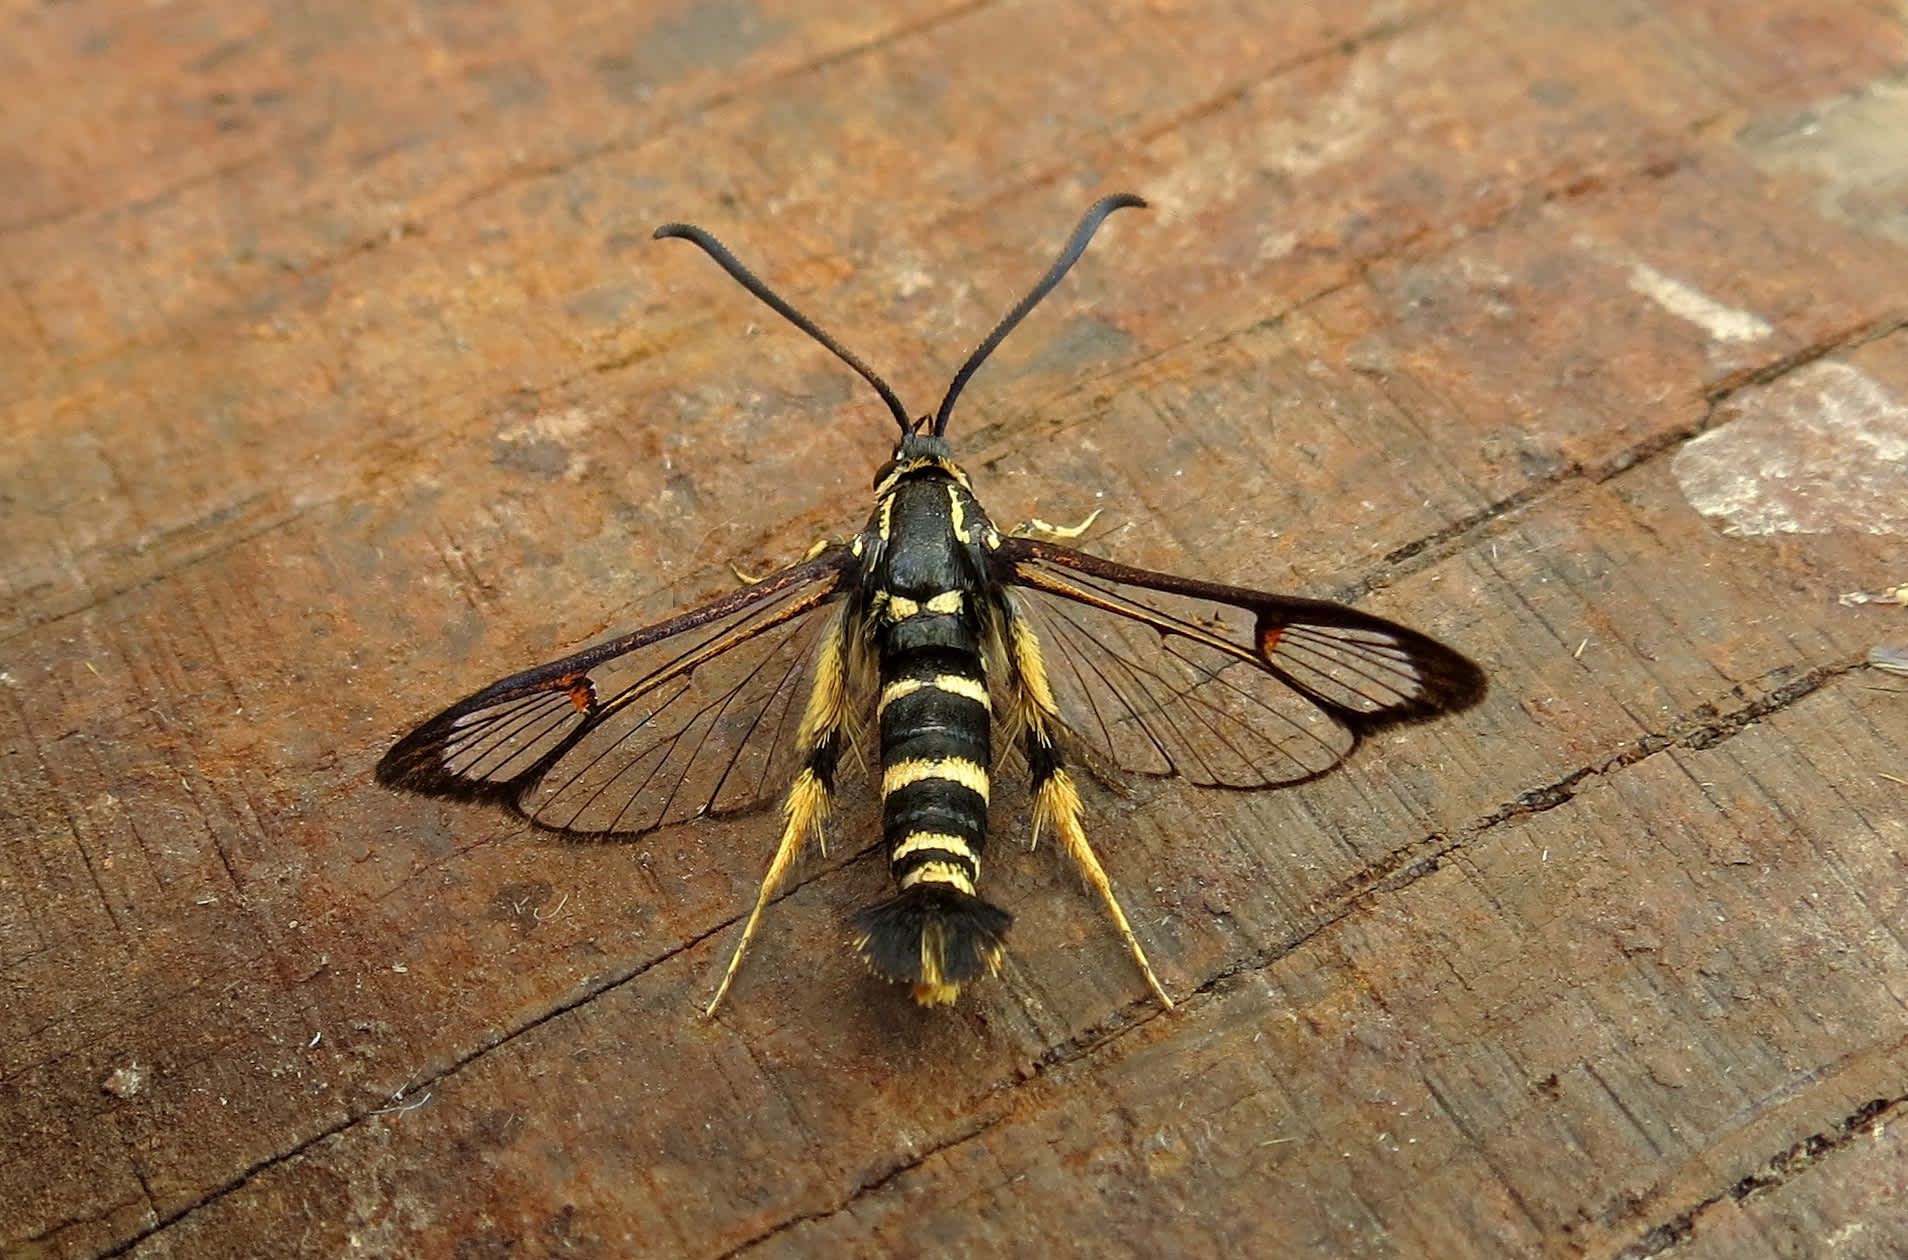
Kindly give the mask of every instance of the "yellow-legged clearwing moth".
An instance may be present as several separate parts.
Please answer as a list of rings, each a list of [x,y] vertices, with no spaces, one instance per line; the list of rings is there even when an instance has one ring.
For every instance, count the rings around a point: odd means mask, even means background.
[[[499,805],[545,831],[586,838],[628,837],[781,799],[780,840],[708,1012],[726,995],[762,914],[810,835],[819,837],[845,753],[873,725],[884,834],[898,893],[851,916],[851,942],[870,968],[931,1006],[952,1003],[966,983],[998,968],[1010,914],[977,895],[996,738],[1025,752],[1036,835],[1052,833],[1100,896],[1146,982],[1163,1005],[1171,1005],[1086,838],[1075,766],[1097,775],[1178,776],[1204,786],[1265,790],[1311,780],[1338,766],[1367,733],[1464,709],[1484,696],[1485,676],[1470,660],[1420,633],[1350,607],[1132,568],[1020,531],[1000,532],[979,503],[945,436],[954,403],[981,363],[1067,273],[1110,213],[1145,202],[1119,193],[1090,206],[1048,272],[987,336],[956,373],[934,417],[915,420],[876,372],[770,289],[701,228],[670,223],[654,234],[693,241],[748,290],[854,369],[882,397],[900,431],[897,444],[874,478],[874,510],[860,531],[707,604],[486,687],[425,722],[394,745],[377,766],[378,782],[417,793]]]

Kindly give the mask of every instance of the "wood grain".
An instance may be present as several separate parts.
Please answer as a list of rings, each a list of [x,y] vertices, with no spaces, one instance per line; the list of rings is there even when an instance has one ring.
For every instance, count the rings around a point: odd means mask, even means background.
[[[0,1251],[9,1256],[960,1256],[1885,1257],[1904,1248],[1898,1123],[1908,1111],[1908,695],[1864,653],[1908,635],[1903,609],[1834,599],[1901,583],[1908,384],[1902,12],[1862,0],[1256,4],[967,2],[254,6],[13,6],[0,59],[16,107],[0,115],[0,488]],[[488,680],[694,602],[859,521],[888,440],[878,400],[654,225],[698,221],[883,371],[917,410],[1042,267],[1088,198],[1123,188],[1146,194],[968,390],[951,436],[997,518],[1107,516],[1087,544],[1116,560],[1358,603],[1446,638],[1491,671],[1492,697],[1463,718],[1387,736],[1319,784],[1258,796],[1164,787],[1091,802],[1093,833],[1178,1010],[1159,1012],[1096,906],[1052,852],[1020,853],[1025,796],[1004,794],[989,884],[1017,917],[1006,973],[948,1012],[921,1012],[857,969],[839,924],[885,883],[864,796],[774,910],[720,1021],[698,1018],[773,842],[755,819],[676,829],[634,846],[553,847],[498,816],[379,791],[369,769],[408,725]]]

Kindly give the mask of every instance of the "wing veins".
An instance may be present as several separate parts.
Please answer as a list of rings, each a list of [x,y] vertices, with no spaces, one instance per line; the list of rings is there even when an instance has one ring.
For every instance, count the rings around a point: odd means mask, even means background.
[[[1001,581],[1043,590],[1159,626],[1249,660],[1359,735],[1392,724],[1413,722],[1470,708],[1487,693],[1487,678],[1472,661],[1420,632],[1344,605],[1225,585],[1132,567],[1033,538],[1005,538],[998,552]],[[1207,601],[1253,617],[1245,645],[1214,638],[1201,627],[1124,594],[1126,588],[1189,601]],[[1299,649],[1301,642],[1311,648],[1309,660]]]
[[[1078,678],[1078,662],[1086,660],[1093,673],[1120,702],[1121,706],[1153,746],[1170,773],[1175,771],[1176,760],[1149,720],[1149,715],[1131,701],[1118,682],[1112,679],[1084,649],[1068,645],[1064,653]],[[1095,635],[1068,609],[1056,609],[1052,615],[1057,623],[1063,623],[1078,640],[1083,640],[1098,648],[1107,659],[1122,667],[1130,678],[1136,673],[1134,664]],[[1115,740],[1098,697],[1092,688],[1082,685],[1081,692],[1090,705],[1108,746],[1115,746]],[[1165,710],[1141,679],[1134,677],[1134,684],[1144,697],[1152,714],[1162,714]]]
[[[576,732],[564,747],[572,747],[610,717],[667,682],[680,679],[684,687],[574,771],[552,791],[553,800],[613,754],[625,749],[627,739],[650,725],[689,688],[693,671],[745,642],[772,631],[824,603],[833,590],[823,589],[781,606],[759,620],[753,615],[691,648],[622,689]],[[616,771],[588,793],[571,813],[562,830],[572,830],[577,820],[622,780],[627,771],[653,752],[661,754],[637,787],[618,808],[605,834],[617,834],[630,810],[671,763],[688,730],[715,707],[717,714],[705,727],[666,797],[656,811],[657,823],[638,831],[652,829],[666,818],[720,715],[768,660],[774,659],[773,651],[730,690],[695,712],[682,728],[639,751],[624,769]],[[729,767],[739,759],[748,734],[738,742]],[[709,798],[713,802],[728,774],[728,767]],[[790,672],[798,670],[803,662],[800,653],[795,653]]]
[[[790,640],[785,638],[737,682],[693,712],[676,732],[665,734],[632,756],[628,765],[610,774],[584,797],[571,814],[563,829],[572,831],[577,820],[623,780],[628,771],[656,753],[654,762],[619,807],[602,834],[624,834],[620,828],[630,811],[675,762],[691,730],[702,727],[693,747],[681,760],[680,769],[654,813],[658,821],[637,829],[638,833],[656,828],[668,816],[722,716],[761,671]],[[612,755],[625,750],[629,738],[650,725],[690,688],[689,673],[674,675],[684,683],[681,689],[565,778],[551,793],[554,800]],[[706,811],[720,794],[721,788],[759,725],[759,716],[736,742],[730,761],[701,808]],[[745,642],[787,623],[795,614],[785,610],[753,634],[741,636],[737,642]],[[793,653],[790,667],[764,703],[765,710],[781,687],[805,663],[802,653]],[[632,684],[622,695],[642,684]]]
[[[784,695],[790,679],[799,675],[809,653],[795,651],[790,653],[789,667],[771,689],[771,697],[751,723],[749,735],[739,742],[735,752],[712,792],[711,800],[717,799],[740,761],[742,750],[754,736],[768,710],[778,699],[782,700],[781,711],[767,745],[771,751],[764,763],[761,775],[749,793],[759,794],[765,781],[774,769],[774,749],[784,747],[789,730],[789,718],[797,711],[797,700],[805,707],[807,696]]]
[[[825,588],[791,601],[760,621],[749,618],[723,630],[625,687],[600,707],[600,717],[608,717],[670,678],[692,674],[696,669],[737,646],[813,609],[823,603],[834,593],[832,588]]]
[[[1262,657],[1203,628],[1173,615],[1127,599],[1116,592],[1101,588],[1098,583],[1075,585],[1045,572],[1018,565],[1015,571],[1022,584],[1127,618],[1152,627],[1163,635],[1174,635],[1189,639],[1261,668],[1266,664]]]
[[[1213,786],[1262,789],[1315,779],[1343,761],[1369,731],[1468,707],[1484,694],[1483,674],[1465,658],[1414,630],[1341,605],[1225,586],[1120,565],[1063,547],[1025,538],[1004,540],[997,560],[999,581],[1023,589],[1029,617],[1052,634],[1067,664],[1052,671],[1066,685],[1056,698],[1080,738],[1117,766],[1143,774],[1178,773]],[[1112,618],[1122,630],[1101,625],[1087,610]],[[1140,626],[1159,637],[1142,645]],[[1253,667],[1246,675],[1233,672],[1236,662]]]
[[[1297,722],[1248,689],[1235,684],[1223,670],[1210,672],[1209,681],[1224,687],[1243,701],[1255,706],[1283,727],[1286,733],[1283,738],[1262,736],[1271,746],[1271,752],[1288,761],[1302,773],[1312,773],[1307,763],[1285,747],[1288,739],[1308,740],[1330,758],[1333,765],[1344,755],[1319,736],[1316,731]],[[1232,726],[1252,732],[1251,725],[1241,719],[1232,719]],[[1216,713],[1224,713],[1218,706],[1199,701]],[[1188,692],[1187,700],[1199,700]],[[1241,760],[1250,762],[1242,753]]]
[[[670,816],[686,808],[691,789],[745,808],[788,765],[785,754],[760,742],[786,732],[792,712],[788,690],[806,665],[804,620],[851,589],[842,579],[857,566],[847,545],[836,544],[821,554],[716,600],[553,662],[499,680],[452,705],[396,742],[377,766],[380,783],[424,794],[491,802],[546,830],[581,835],[640,833],[687,819]],[[762,647],[734,658],[737,668],[706,672],[712,661],[765,634]],[[595,692],[619,674],[636,677],[599,702]],[[657,793],[671,774],[677,777],[660,802]]]
[[[539,807],[535,814],[540,814],[568,789],[612,754],[624,750],[630,738],[650,725],[688,689],[689,683],[684,678],[682,688],[666,699],[622,736],[606,744],[604,748],[572,771],[552,792],[551,801]],[[629,768],[638,764],[652,753],[672,744],[672,737],[665,735],[656,742],[641,749],[630,759],[629,765],[608,776],[601,784],[583,797],[560,830],[572,831],[576,821],[628,772]],[[643,782],[618,811],[616,821],[620,821],[630,804],[641,797],[643,791],[668,759],[666,753],[644,778]]]
[[[1209,733],[1244,765],[1254,765],[1254,759],[1243,752],[1215,718],[1224,714],[1218,706],[1195,694],[1194,687],[1189,687],[1179,695],[1186,708],[1190,709]],[[1167,653],[1184,662],[1195,671],[1204,672],[1199,664],[1167,646]],[[1219,670],[1208,674],[1206,681],[1219,683],[1231,689],[1230,683],[1221,679]],[[1201,759],[1209,778],[1219,778],[1216,768],[1207,762],[1202,752]],[[1275,751],[1283,751],[1277,740],[1271,741]],[[1244,724],[1233,718],[1231,726],[1240,728]]]
[[[1324,661],[1397,697],[1392,703],[1408,702],[1416,689],[1409,686],[1419,680],[1418,671],[1408,668],[1413,658],[1401,650],[1382,651],[1383,644],[1373,644],[1354,648],[1338,640],[1323,639],[1310,633],[1287,633],[1282,635],[1272,655],[1290,657],[1291,667],[1309,670],[1325,682],[1377,703],[1377,697],[1346,683],[1315,661]],[[1387,679],[1401,680],[1402,686]]]
[[[687,781],[690,773],[721,719],[736,699],[790,641],[784,637],[733,686],[724,694],[698,712],[697,718],[714,710],[699,736],[659,813],[664,817]],[[706,800],[698,808],[698,812],[708,811],[720,794],[720,790],[760,723],[761,714],[759,710],[749,724],[747,733],[737,740],[728,762]],[[802,663],[801,654],[795,653],[795,663],[764,701],[763,710],[773,703],[781,687]]]
[[[487,781],[511,783],[520,775],[532,771],[542,758],[533,758],[530,765],[512,775],[502,773],[513,762],[534,752],[537,743],[558,730],[569,716],[562,709],[569,701],[554,698],[550,693],[539,693],[535,702],[523,706],[521,712],[508,714],[512,724],[507,726],[487,721],[477,729],[482,738],[472,742],[479,752],[462,774],[477,775]],[[512,747],[522,732],[540,723],[544,725],[520,747]],[[492,756],[499,758],[493,768],[478,770]]]

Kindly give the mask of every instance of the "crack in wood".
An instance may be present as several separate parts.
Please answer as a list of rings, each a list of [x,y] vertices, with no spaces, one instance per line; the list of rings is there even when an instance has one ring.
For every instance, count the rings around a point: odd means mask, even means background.
[[[1821,339],[1766,364],[1729,374],[1705,391],[1705,399],[1713,405],[1724,402],[1741,390],[1771,384],[1794,371],[1840,351],[1857,349],[1874,341],[1884,339],[1908,327],[1908,312],[1897,310],[1857,323],[1844,331]]]
[[[1765,364],[1735,372],[1703,388],[1707,408],[1701,420],[1634,444],[1592,469],[1573,462],[1517,492],[1385,556],[1380,573],[1347,585],[1336,598],[1347,599],[1378,589],[1462,549],[1473,532],[1489,526],[1495,519],[1544,500],[1551,489],[1584,478],[1598,484],[1684,443],[1719,423],[1716,407],[1742,388],[1771,383],[1789,372],[1838,351],[1854,349],[1908,327],[1908,312],[1892,311],[1860,322],[1848,329]],[[1681,169],[1680,159],[1645,156],[1633,168],[1608,178],[1554,169],[1534,178],[1482,214],[1454,223],[1443,232],[1423,227],[1370,253],[1347,258],[1348,277],[1295,300],[1271,315],[1258,314],[1249,324],[1200,339],[1196,344],[1210,351],[1282,323],[1286,319],[1368,279],[1371,272],[1388,263],[1411,262],[1449,244],[1497,230],[1521,214],[1555,202],[1627,187],[1634,182],[1661,180]],[[1037,405],[1029,409],[1033,416],[1059,415],[1043,424],[1048,439],[1093,418],[1098,409],[1089,408],[1068,420],[1056,406]],[[1414,23],[1400,20],[1395,32],[1383,24],[1366,33],[1372,41],[1411,29]],[[1096,376],[1056,392],[1047,402],[1072,397],[1101,378]],[[1191,339],[1146,357],[1144,363],[1161,358],[1171,350],[1195,344]],[[995,426],[987,426],[970,435],[977,443],[986,440]],[[983,465],[1001,452],[989,449],[974,461]],[[1024,428],[1011,442],[1025,442]]]
[[[1570,801],[1584,780],[1625,769],[1669,748],[1707,749],[1727,740],[1760,720],[1819,690],[1828,681],[1862,668],[1862,661],[1853,660],[1835,665],[1823,666],[1791,678],[1792,669],[1783,666],[1754,681],[1760,683],[1788,677],[1765,693],[1728,712],[1719,712],[1713,704],[1703,704],[1673,719],[1665,731],[1646,733],[1594,765],[1584,766],[1544,786],[1528,790],[1478,825],[1479,832],[1511,820],[1543,812]],[[1739,685],[1733,693],[1742,697],[1746,685]]]
[[[923,1165],[938,1155],[957,1148],[984,1135],[1000,1125],[1005,1117],[997,1115],[924,1150],[909,1158],[896,1161],[893,1166],[880,1174],[857,1184],[849,1193],[831,1206],[794,1215],[776,1223],[754,1236],[716,1255],[712,1260],[731,1260],[802,1225],[828,1220],[850,1209],[867,1196],[879,1192],[902,1176]]]
[[[1675,450],[1734,418],[1726,413],[1726,404],[1737,394],[1745,390],[1767,386],[1800,369],[1837,353],[1856,349],[1908,329],[1908,312],[1894,310],[1860,321],[1846,329],[1765,363],[1729,374],[1704,389],[1705,411],[1693,422],[1655,434],[1613,456],[1587,475],[1597,485]]]
[[[1437,10],[1428,8],[1378,20],[1361,30],[1334,40],[1325,40],[1267,68],[1264,72],[1232,84],[1219,92],[1175,111],[1159,122],[1129,133],[1130,147],[1140,149],[1175,131],[1213,116],[1234,105],[1246,102],[1254,91],[1286,75],[1325,60],[1347,60],[1368,47],[1394,40],[1428,25]]]
[[[407,217],[298,266],[281,260],[278,270],[302,278],[320,275],[405,238],[427,236],[432,218],[455,213],[530,181],[559,178],[591,162],[654,142],[659,132],[646,129],[639,138],[618,136],[570,151],[560,158],[514,165],[496,177],[434,208],[425,217]],[[966,0],[911,23],[903,23],[863,41],[821,53],[749,83],[722,88],[684,105],[676,118],[696,121],[757,91],[880,51],[894,44],[994,6],[997,0]],[[336,128],[329,121],[266,148],[194,174],[130,203],[69,206],[9,225],[0,232],[0,242],[89,216],[122,214],[130,216],[168,203],[181,193],[219,182],[248,168],[328,138]],[[114,358],[141,346],[162,344],[167,338],[161,332],[116,343],[98,358]],[[386,147],[399,152],[415,143],[406,137]],[[33,312],[35,328],[41,323]]]
[[[1311,927],[1273,948],[1219,970],[1181,1003],[1216,993],[1235,976],[1263,969],[1328,930],[1374,896],[1397,891],[1440,869],[1445,858],[1505,822],[1557,807],[1574,797],[1582,780],[1632,766],[1670,748],[1708,749],[1818,690],[1830,680],[1854,671],[1858,664],[1822,668],[1789,680],[1728,713],[1705,704],[1674,720],[1665,733],[1647,735],[1592,766],[1582,768],[1544,788],[1532,789],[1462,830],[1456,839],[1437,834],[1398,850]],[[1130,1007],[1049,1048],[1034,1061],[1033,1069],[999,1088],[1017,1088],[1096,1053],[1154,1018],[1143,1010],[1129,1018]],[[897,1165],[877,1179],[862,1184],[834,1207],[796,1215],[721,1254],[720,1260],[729,1260],[801,1224],[828,1219],[942,1152],[950,1150],[999,1126],[998,1116]],[[1731,1195],[1739,1200],[1781,1182],[1849,1140],[1847,1135],[1832,1143],[1820,1136],[1806,1140],[1768,1162],[1765,1172],[1746,1177],[1728,1192],[1706,1201],[1695,1212]],[[1907,1097],[1873,1102],[1850,1119],[1864,1123],[1906,1101]],[[1512,1196],[1532,1222],[1537,1219],[1512,1188]],[[1645,1260],[1658,1252],[1640,1252],[1620,1260]],[[1619,1108],[1629,1112],[1611,1091]]]
[[[1344,602],[1354,602],[1451,557],[1507,526],[1509,517],[1547,502],[1560,488],[1583,480],[1598,485],[1650,463],[1727,421],[1723,411],[1728,400],[1742,390],[1766,385],[1832,354],[1856,349],[1908,329],[1908,312],[1893,311],[1863,321],[1842,332],[1759,366],[1734,373],[1704,390],[1707,407],[1696,421],[1653,436],[1624,449],[1593,468],[1574,462],[1485,507],[1384,555],[1376,571],[1335,590],[1332,597]]]
[[[1402,890],[1441,869],[1446,859],[1500,826],[1564,805],[1577,795],[1585,780],[1632,767],[1648,758],[1671,748],[1707,749],[1729,739],[1755,723],[1821,689],[1827,682],[1861,668],[1860,661],[1820,668],[1793,678],[1728,712],[1719,712],[1713,704],[1704,704],[1672,720],[1666,731],[1645,734],[1591,765],[1583,766],[1545,785],[1528,790],[1452,834],[1434,833],[1417,842],[1399,847],[1315,903],[1323,906],[1316,921],[1271,947],[1221,970],[1195,992],[1205,994],[1236,975],[1260,970],[1330,929],[1375,897]],[[1786,667],[1763,676],[1758,682],[1788,674]]]
[[[186,176],[156,191],[123,203],[66,206],[13,222],[0,231],[0,242],[50,228],[56,228],[89,215],[123,214],[130,217],[168,205],[182,193],[223,180],[302,145],[319,144],[335,130],[333,124],[327,122],[252,152]]]
[[[1374,897],[1406,888],[1440,869],[1445,858],[1504,823],[1568,803],[1586,779],[1629,767],[1670,748],[1707,749],[1822,688],[1825,683],[1862,667],[1859,661],[1810,670],[1725,713],[1708,703],[1675,718],[1665,731],[1646,734],[1601,760],[1522,794],[1450,836],[1437,834],[1395,851],[1389,860],[1374,866],[1311,925],[1276,945],[1220,969],[1188,995],[1186,1002],[1216,993],[1235,976],[1265,968],[1331,928]],[[477,1046],[407,1087],[415,1092],[433,1088],[517,1038],[590,1003],[731,928],[739,920],[732,917],[638,965],[624,969],[566,1001]],[[999,1083],[994,1092],[1017,1089],[1117,1043],[1158,1016],[1142,998],[1039,1054],[1029,1070]],[[371,1109],[346,1118],[257,1163],[99,1255],[100,1260],[121,1256],[155,1235],[239,1189],[263,1173],[290,1162],[322,1142],[354,1129],[383,1113]],[[997,1116],[952,1137],[860,1185],[835,1207],[794,1216],[723,1254],[731,1257],[803,1222],[828,1218],[940,1153],[982,1135],[1002,1121]],[[1808,1153],[1806,1142],[1770,1163],[1766,1177],[1786,1178],[1844,1141]],[[777,902],[841,869],[872,859],[881,846],[872,844],[791,884]],[[1654,1256],[1676,1240],[1675,1220],[1657,1228],[1648,1236],[1668,1239],[1656,1251],[1637,1252],[1633,1260]],[[1739,1199],[1777,1182],[1749,1184],[1749,1178],[1737,1185]],[[1886,1111],[1905,1099],[1881,1100]],[[1786,669],[1769,672],[1761,681],[1785,675]],[[1721,1194],[1690,1213],[1722,1199]]]
[[[1029,1069],[999,1082],[991,1092],[995,1097],[1051,1077],[1073,1064],[1087,1061],[1092,1054],[1163,1014],[1150,998],[1142,998],[1071,1037],[1050,1046],[1033,1060]],[[909,1158],[899,1161],[879,1175],[858,1183],[851,1192],[830,1207],[793,1215],[722,1253],[714,1260],[730,1260],[803,1224],[826,1220],[840,1214],[936,1157],[986,1135],[1004,1123],[1008,1115],[1003,1112],[991,1116]]]
[[[76,598],[42,612],[29,611],[25,603],[15,606],[22,611],[18,619],[0,634],[0,644],[6,644],[25,635],[92,611],[114,600],[162,583],[218,558],[232,550],[291,527],[317,511],[331,507],[340,500],[328,496],[268,516],[249,518],[241,531],[228,534],[211,533],[200,550],[181,545],[165,566],[131,574],[109,587],[83,589]],[[173,545],[173,541],[205,529],[205,521],[196,521],[180,527],[159,531],[139,546],[133,558]],[[262,494],[233,505],[227,518],[237,520],[244,509],[267,498]]]
[[[1616,1260],[1650,1260],[1667,1252],[1693,1236],[1703,1215],[1724,1201],[1741,1203],[1789,1182],[1864,1135],[1879,1132],[1891,1118],[1908,1109],[1908,1092],[1869,1100],[1830,1127],[1792,1144],[1725,1189],[1647,1230],[1639,1240],[1617,1254]]]
[[[579,1009],[734,927],[741,919],[737,915],[641,963],[617,972],[581,993],[476,1046],[433,1073],[408,1079],[403,1092],[421,1096],[435,1091],[440,1084],[504,1046],[550,1022]],[[388,1112],[388,1108],[376,1107],[345,1118],[256,1163],[160,1219],[155,1212],[153,1224],[96,1255],[96,1260],[112,1260],[237,1190],[271,1169],[292,1162],[323,1141],[342,1135]],[[836,871],[885,853],[885,844],[876,840],[842,861],[815,870],[802,879],[791,879],[773,901],[779,902]]]

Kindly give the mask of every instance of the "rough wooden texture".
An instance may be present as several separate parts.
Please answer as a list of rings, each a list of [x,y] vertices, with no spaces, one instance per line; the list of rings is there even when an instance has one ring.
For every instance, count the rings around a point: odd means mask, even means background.
[[[0,44],[0,385],[6,408],[0,672],[0,1252],[14,1256],[1862,1256],[1908,1252],[1900,1121],[1908,1114],[1908,683],[1860,664],[1871,644],[1908,639],[1908,609],[1835,600],[1908,581],[1908,15],[1886,0],[1533,0],[1532,4],[784,3],[258,6],[12,5]],[[991,888],[1018,916],[1008,971],[950,1012],[921,1012],[857,969],[839,921],[884,885],[865,797],[775,910],[721,1020],[698,1018],[771,844],[762,819],[680,829],[635,846],[557,848],[492,814],[379,791],[370,767],[409,724],[483,682],[708,595],[860,520],[888,422],[852,377],[653,226],[680,217],[710,227],[927,407],[965,351],[1036,274],[1090,195],[1130,187],[1157,209],[1125,216],[968,394],[953,436],[997,518],[1107,516],[1089,545],[1118,559],[1356,602],[1428,628],[1486,664],[1495,691],[1473,714],[1383,739],[1327,781],[1261,797],[1163,787],[1131,801],[1094,798],[1094,831],[1179,1010],[1157,1010],[1097,908],[1052,852],[1016,853],[1027,804],[1004,793]]]

